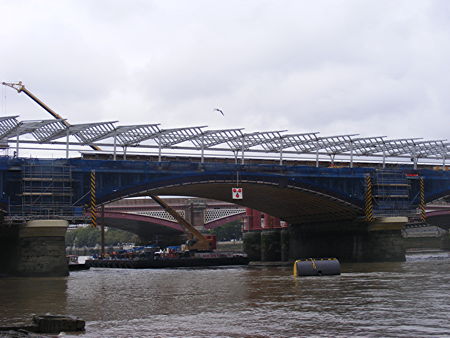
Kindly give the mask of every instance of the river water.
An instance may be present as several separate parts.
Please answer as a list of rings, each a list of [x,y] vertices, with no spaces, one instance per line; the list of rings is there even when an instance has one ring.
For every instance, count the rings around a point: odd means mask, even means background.
[[[234,267],[191,269],[128,270],[124,269],[96,269],[74,272],[67,278],[0,278],[0,325],[30,323],[33,314],[67,314],[79,316],[86,321],[86,332],[76,337],[302,337],[306,336],[343,337],[355,336],[368,337],[423,337],[427,336],[450,337],[450,254],[445,252],[408,255],[405,263],[343,264],[341,276],[293,278],[290,267]],[[60,334],[68,337],[74,334]]]

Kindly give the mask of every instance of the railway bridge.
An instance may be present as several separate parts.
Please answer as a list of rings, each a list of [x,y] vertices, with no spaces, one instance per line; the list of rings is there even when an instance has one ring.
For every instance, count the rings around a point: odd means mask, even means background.
[[[124,199],[108,204],[103,208],[99,208],[97,215],[98,222],[108,226],[117,228],[137,234],[140,238],[160,244],[168,243],[175,244],[174,241],[179,241],[178,235],[183,234],[184,230],[172,216],[151,199],[137,198],[135,199]],[[247,209],[235,204],[206,199],[190,198],[173,198],[166,198],[165,201],[185,219],[201,231],[212,229],[234,221],[244,221]]]
[[[446,171],[404,168],[387,169],[367,168],[328,168],[318,167],[257,164],[204,163],[185,161],[162,162],[142,161],[123,161],[80,159],[61,159],[53,160],[14,158],[0,158],[1,189],[5,223],[10,224],[27,220],[34,224],[39,220],[63,219],[74,222],[82,218],[86,207],[92,206],[92,192],[95,185],[95,205],[101,205],[127,197],[141,196],[149,194],[179,196],[191,196],[223,201],[262,211],[279,218],[289,224],[289,230],[283,236],[273,230],[266,234],[267,240],[248,230],[245,239],[249,253],[262,247],[267,254],[262,258],[268,260],[281,257],[290,258],[314,256],[336,256],[343,260],[404,260],[400,232],[410,215],[414,214],[428,202],[450,194],[450,173]],[[237,186],[243,189],[243,199],[233,200],[232,188]],[[37,228],[31,227],[27,231],[37,232]]]
[[[150,195],[169,196],[189,196],[233,203],[274,216],[289,224],[288,229],[256,232],[252,220],[259,217],[254,214],[247,215],[248,224],[244,239],[247,253],[257,259],[269,260],[332,256],[342,260],[365,261],[404,260],[400,231],[411,216],[424,217],[427,203],[450,195],[450,174],[445,161],[450,157],[448,144],[444,140],[390,139],[383,137],[360,137],[356,135],[320,136],[317,132],[290,134],[278,131],[243,133],[242,129],[206,130],[204,126],[164,129],[155,124],[116,127],[115,122],[105,122],[71,125],[64,120],[18,121],[16,116],[0,117],[0,144],[6,156],[0,157],[0,207],[2,211],[0,261],[2,267],[23,267],[23,273],[41,265],[42,252],[55,252],[65,245],[49,239],[63,236],[68,222],[85,222],[86,209],[96,222],[98,207],[124,198]],[[65,157],[52,159],[23,157],[23,152],[37,149],[63,153]],[[237,187],[244,192],[237,197],[231,192]],[[71,157],[75,151],[82,156]],[[87,146],[96,151],[86,151]],[[56,265],[47,260],[47,265]]]

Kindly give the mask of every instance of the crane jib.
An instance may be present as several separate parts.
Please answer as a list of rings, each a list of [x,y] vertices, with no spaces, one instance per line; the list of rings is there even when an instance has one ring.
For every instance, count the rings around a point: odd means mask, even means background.
[[[12,83],[2,82],[2,85],[4,85],[14,89],[19,93],[23,92],[35,102],[54,117],[55,118],[61,120],[61,121],[66,127],[70,127],[72,125],[69,123],[58,114],[49,107],[43,102],[39,99],[24,86],[20,80],[18,83]],[[101,148],[93,144],[89,144],[90,147],[94,150],[100,151],[102,149]]]

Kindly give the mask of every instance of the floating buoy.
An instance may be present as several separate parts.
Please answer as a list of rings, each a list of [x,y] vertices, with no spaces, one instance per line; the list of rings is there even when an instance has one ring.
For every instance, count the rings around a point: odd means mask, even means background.
[[[312,258],[306,259],[300,259],[295,261],[293,269],[294,276],[317,276],[336,275],[340,275],[340,265],[339,261],[335,258],[318,258],[320,259]]]

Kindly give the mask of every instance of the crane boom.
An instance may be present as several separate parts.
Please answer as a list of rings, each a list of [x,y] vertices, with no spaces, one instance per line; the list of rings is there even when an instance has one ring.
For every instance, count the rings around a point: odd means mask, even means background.
[[[182,227],[196,238],[197,242],[194,246],[196,250],[197,249],[204,250],[209,250],[211,247],[210,243],[206,237],[202,234],[193,226],[182,217],[172,208],[168,204],[158,197],[154,195],[148,195],[157,203],[172,216],[173,216]]]
[[[35,102],[54,117],[57,119],[61,120],[61,121],[66,127],[70,127],[71,125],[69,123],[53,110],[49,107],[32,93],[23,85],[21,81],[17,82],[19,83],[12,83],[2,82],[2,85],[4,85],[14,89],[19,93],[23,92]],[[102,149],[97,146],[92,144],[91,144],[88,145],[94,150],[98,151]]]

